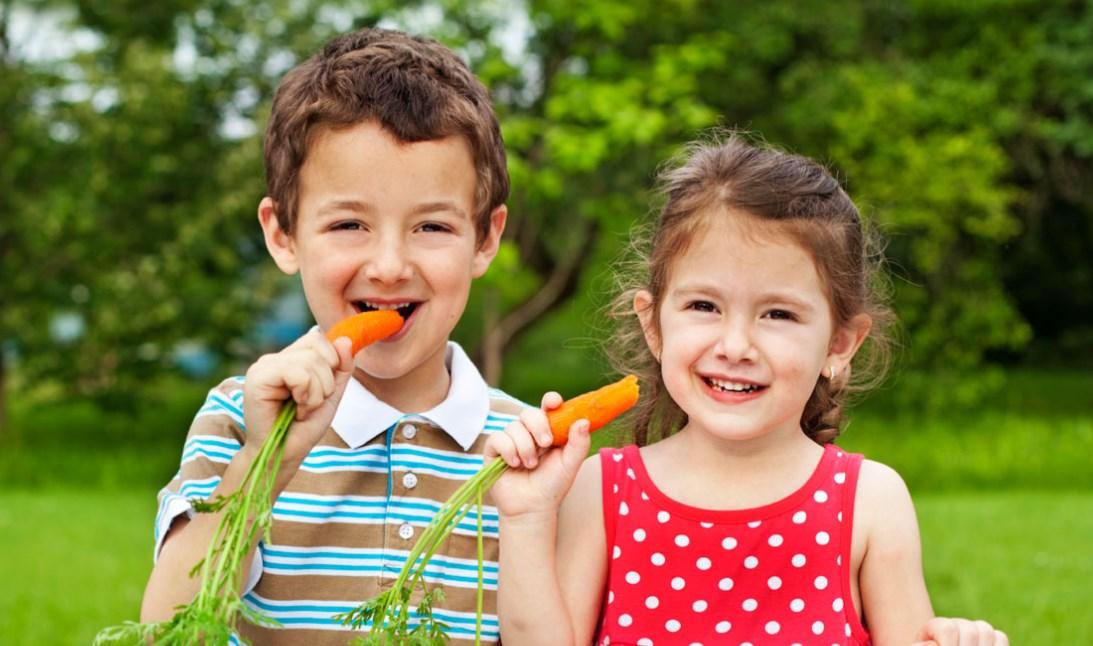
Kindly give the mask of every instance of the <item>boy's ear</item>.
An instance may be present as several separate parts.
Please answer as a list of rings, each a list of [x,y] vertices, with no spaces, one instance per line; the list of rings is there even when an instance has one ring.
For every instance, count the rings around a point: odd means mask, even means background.
[[[844,374],[855,354],[868,335],[872,325],[872,318],[867,314],[862,313],[855,316],[844,326],[836,331],[831,340],[826,364],[823,369],[826,373],[831,367],[835,368],[837,374]]]
[[[279,268],[285,273],[291,275],[296,273],[299,269],[293,237],[282,229],[277,219],[275,204],[271,198],[267,196],[261,200],[258,209],[258,218],[263,231],[265,243],[268,251]]]
[[[648,290],[637,290],[633,300],[633,308],[639,319],[647,345],[659,363],[661,355],[661,346],[660,337],[657,331],[656,323],[653,319],[654,315],[653,296]]]
[[[498,250],[507,219],[507,206],[502,204],[494,209],[490,214],[490,226],[485,238],[480,241],[473,260],[472,277],[478,278],[485,274]]]

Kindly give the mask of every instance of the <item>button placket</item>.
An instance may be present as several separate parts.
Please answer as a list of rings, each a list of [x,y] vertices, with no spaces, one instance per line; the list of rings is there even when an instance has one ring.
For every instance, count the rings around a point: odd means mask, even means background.
[[[402,480],[403,486],[408,489],[413,489],[418,482],[417,476],[412,472],[408,472],[403,475]]]

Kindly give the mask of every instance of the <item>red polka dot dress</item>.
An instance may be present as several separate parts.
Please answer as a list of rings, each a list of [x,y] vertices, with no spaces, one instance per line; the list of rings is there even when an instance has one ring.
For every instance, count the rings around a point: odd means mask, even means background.
[[[685,505],[666,496],[650,481],[637,447],[601,450],[604,513],[608,553],[607,593],[595,642],[602,645],[719,645],[811,644],[867,645],[871,641],[855,612],[850,595],[849,569],[853,504],[861,458],[828,444],[815,471],[803,487],[781,500],[755,509],[725,511],[705,510]]]

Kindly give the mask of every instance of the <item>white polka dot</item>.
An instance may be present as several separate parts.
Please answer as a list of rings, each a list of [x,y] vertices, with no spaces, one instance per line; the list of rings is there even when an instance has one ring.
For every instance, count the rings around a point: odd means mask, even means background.
[[[828,499],[828,495],[824,490],[819,490],[815,492],[813,497],[815,501],[819,503],[825,503]]]
[[[731,550],[735,548],[738,543],[736,539],[732,537],[726,537],[721,544],[723,548],[727,550]]]
[[[804,609],[805,605],[804,601],[800,598],[796,598],[791,601],[790,605],[790,609],[794,612],[800,612]]]
[[[646,598],[645,603],[646,607],[650,609],[656,609],[659,605],[659,599],[655,596],[650,596]]]
[[[631,479],[636,479],[636,476],[634,472],[631,468],[628,468],[626,474],[627,472],[627,476]]]
[[[684,534],[680,534],[675,537],[674,541],[677,546],[681,547],[685,547],[690,544],[689,537]]]
[[[791,562],[795,567],[801,567],[805,565],[806,561],[806,557],[802,554],[798,553],[792,557]]]
[[[640,493],[640,497],[641,497],[643,501],[649,501],[650,499],[647,494],[643,491]]]
[[[842,517],[842,513],[841,511],[837,514],[837,518],[838,522],[842,522],[843,518]]]
[[[836,564],[841,567],[841,555],[836,557]]]
[[[712,528],[714,525],[714,523],[704,522],[700,522],[700,526],[706,529]]]
[[[823,590],[827,588],[828,584],[828,579],[823,576],[819,576],[814,579],[814,586],[819,590]]]
[[[744,561],[745,568],[750,569],[754,569],[758,566],[759,562],[758,558],[754,556],[748,556]]]
[[[812,629],[813,634],[818,635],[822,634],[824,631],[824,624],[820,621],[815,621],[812,625],[811,629]]]
[[[723,634],[728,632],[731,628],[731,623],[728,621],[720,621],[715,627],[716,632]]]
[[[816,535],[815,539],[818,545],[826,545],[830,542],[830,537],[828,533],[823,531],[819,531]]]
[[[632,584],[636,584],[640,582],[641,578],[638,572],[634,571],[629,571],[625,576],[626,582]]]
[[[732,589],[734,585],[734,581],[729,577],[725,577],[720,579],[718,585],[719,589],[723,591],[727,591]]]
[[[846,474],[843,472],[837,472],[834,477],[834,481],[839,484],[845,483],[846,478]]]
[[[620,547],[616,545],[613,549],[613,559],[618,559],[621,555],[621,549]]]
[[[841,612],[844,607],[844,603],[841,597],[835,599],[832,605],[833,610],[836,612]]]
[[[619,506],[619,515],[624,516],[629,514],[629,508],[626,502],[621,502]]]
[[[694,612],[704,612],[708,607],[708,603],[704,600],[697,600],[692,604],[692,608]]]
[[[758,606],[758,602],[753,598],[749,598],[744,600],[742,604],[742,608],[746,611],[750,612],[756,610]]]
[[[703,646],[703,644],[699,642],[692,642],[692,643],[687,646]]]
[[[772,590],[777,590],[781,588],[782,584],[782,580],[777,576],[773,576],[769,578],[767,583],[769,588]]]
[[[669,632],[674,633],[679,631],[681,627],[681,623],[677,620],[673,619],[669,619],[665,624],[665,629]]]
[[[666,560],[664,555],[658,552],[651,555],[650,559],[653,565],[660,566],[664,564]]]
[[[758,521],[752,521],[747,524],[749,528],[756,528],[760,526],[761,525],[761,521],[756,520]]]
[[[667,523],[670,519],[670,514],[664,510],[658,512],[657,517],[658,522],[663,523]]]
[[[807,520],[807,515],[804,510],[795,512],[792,518],[792,522],[796,524],[802,524]]]
[[[617,484],[614,484],[613,487],[613,493],[617,494],[619,492],[619,488]]]
[[[673,589],[678,590],[682,590],[686,584],[685,580],[681,577],[674,577],[671,581],[670,585]]]
[[[765,630],[768,634],[773,635],[778,633],[780,629],[780,625],[775,621],[769,621],[765,626]]]
[[[783,537],[779,534],[772,534],[768,539],[768,544],[772,547],[777,547],[782,545],[784,541]]]
[[[622,457],[623,459],[623,454],[617,452],[612,455],[613,460],[617,462],[621,461]]]
[[[607,636],[605,636],[601,646],[609,646],[610,642],[610,638]]]
[[[613,591],[609,591],[608,602],[609,604],[613,602],[614,600],[614,593]]]
[[[618,622],[620,626],[626,627],[632,624],[633,619],[630,614],[625,614],[625,613],[619,616]]]
[[[696,567],[700,570],[707,570],[711,568],[712,562],[709,558],[705,557],[700,557],[696,562]]]
[[[641,638],[636,642],[637,646],[654,646],[654,642],[648,638]]]
[[[849,637],[851,634],[851,629],[849,624],[847,623],[848,624],[844,624],[844,631],[846,636]]]
[[[644,529],[638,528],[633,533],[633,537],[636,542],[643,542],[646,537],[646,533]]]

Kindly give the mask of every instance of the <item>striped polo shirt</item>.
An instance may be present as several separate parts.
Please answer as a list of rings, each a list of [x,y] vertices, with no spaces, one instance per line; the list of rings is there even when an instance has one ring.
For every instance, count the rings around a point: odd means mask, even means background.
[[[527,405],[487,385],[459,345],[449,342],[446,359],[452,382],[446,399],[430,411],[405,415],[374,397],[358,382],[351,379],[329,429],[276,500],[270,543],[260,542],[243,599],[248,606],[280,622],[281,628],[270,629],[241,622],[239,633],[256,644],[345,645],[354,635],[331,618],[390,588],[414,544],[443,502],[482,466],[485,441],[489,434],[503,429]],[[185,442],[179,472],[160,493],[155,529],[156,553],[171,522],[181,514],[194,514],[188,499],[209,497],[244,439],[242,378],[230,378],[212,390],[194,419]],[[429,586],[443,588],[444,600],[434,605],[434,617],[446,624],[453,645],[474,641],[477,584],[477,513],[470,512],[428,564],[425,578]],[[496,612],[498,514],[487,494],[482,519],[485,552],[482,642],[498,642],[499,628]]]

